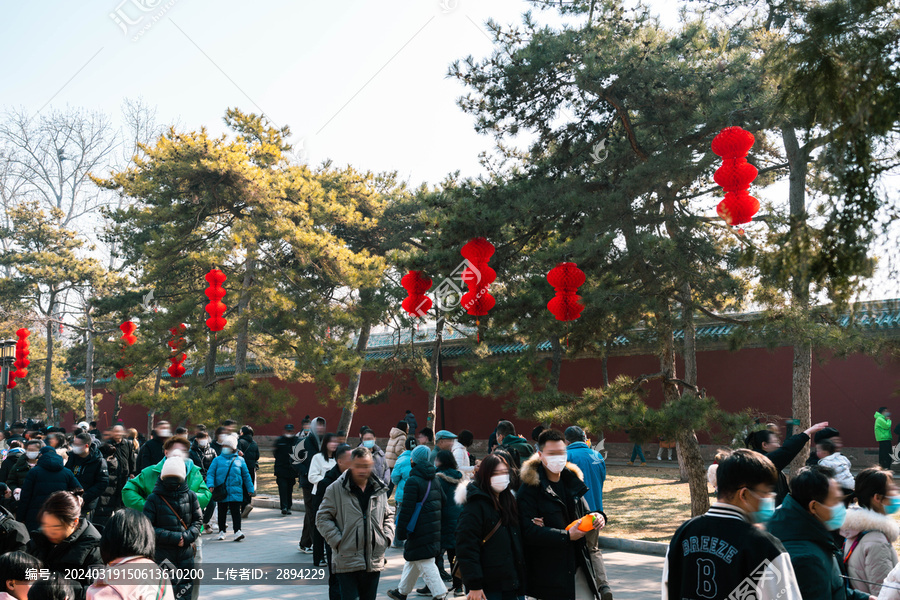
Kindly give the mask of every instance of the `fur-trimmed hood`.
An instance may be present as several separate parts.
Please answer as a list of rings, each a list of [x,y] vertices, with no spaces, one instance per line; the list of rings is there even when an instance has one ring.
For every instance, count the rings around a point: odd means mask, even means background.
[[[860,506],[852,506],[847,511],[844,523],[840,530],[841,535],[848,538],[856,537],[861,531],[877,531],[883,533],[891,544],[895,543],[900,535],[900,526],[894,518]]]
[[[484,500],[492,503],[491,497],[484,491],[476,485],[473,481],[464,479],[457,485],[454,494],[454,500],[457,505],[464,506],[472,499],[476,497],[481,496]]]
[[[436,472],[436,477],[441,479],[455,486],[459,484],[462,481],[463,477],[462,473],[457,470],[452,469],[449,469]]]
[[[519,475],[522,484],[534,487],[540,486],[540,476],[539,467],[541,467],[541,461],[539,455],[536,453],[522,464]],[[584,475],[580,468],[572,462],[567,462],[564,471],[568,470],[574,473],[582,483],[584,480]]]

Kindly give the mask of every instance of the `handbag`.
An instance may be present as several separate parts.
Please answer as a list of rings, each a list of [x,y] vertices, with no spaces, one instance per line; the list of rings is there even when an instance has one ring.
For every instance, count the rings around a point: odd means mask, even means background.
[[[173,513],[179,521],[184,529],[185,532],[189,529],[179,514],[163,496],[159,495],[158,497],[163,500]],[[197,551],[195,543],[191,543],[192,556],[196,556]]]
[[[417,503],[416,507],[412,516],[407,526],[407,531],[411,533],[415,529],[417,522],[419,516],[423,507],[424,503],[427,499],[432,485],[432,479],[428,483],[425,493],[421,501]]]
[[[216,502],[220,502],[224,501],[227,496],[227,492],[226,485],[231,468],[235,461],[233,458],[226,472],[226,476],[222,484],[215,485],[211,493],[211,500]]]
[[[455,555],[451,571],[451,577],[462,580],[460,564],[458,555]],[[482,548],[486,543],[498,530],[502,522],[502,518],[500,518],[486,537],[481,540],[480,545]]]

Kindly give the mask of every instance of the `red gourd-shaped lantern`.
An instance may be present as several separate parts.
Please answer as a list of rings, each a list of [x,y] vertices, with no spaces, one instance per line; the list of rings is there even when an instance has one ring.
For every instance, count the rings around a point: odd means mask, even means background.
[[[586,280],[585,274],[573,262],[564,262],[559,264],[547,274],[547,280],[556,291],[556,295],[548,302],[547,307],[557,320],[564,321],[570,321],[579,318],[585,306],[579,302],[581,298],[576,294],[577,290]]]
[[[27,339],[31,332],[26,328],[21,328],[15,332],[18,338],[15,348],[15,360],[14,364],[15,370],[9,372],[9,379],[7,383],[8,388],[11,389],[17,385],[15,379],[24,379],[28,374],[27,368],[30,364],[30,360],[27,358],[30,353],[29,344]]]
[[[120,324],[120,329],[123,333],[120,339],[128,346],[132,345],[137,342],[137,337],[133,334],[136,329],[136,324],[130,320]],[[127,368],[121,368],[116,374],[116,378],[122,380],[132,376],[134,374]],[[125,346],[122,346],[122,353],[124,357]]]
[[[753,134],[739,127],[729,127],[722,130],[714,139],[711,146],[714,153],[723,158],[723,165],[714,173],[714,180],[726,192],[725,197],[717,207],[717,214],[730,226],[735,226],[750,222],[759,209],[759,201],[748,193],[750,185],[757,175],[759,171],[746,161],[746,157],[755,140]]]
[[[496,302],[492,295],[488,292],[488,287],[496,278],[496,272],[488,265],[488,261],[495,251],[495,247],[483,237],[477,237],[466,243],[461,250],[461,254],[469,263],[462,273],[462,280],[470,290],[461,297],[461,304],[469,315],[478,317],[487,315],[490,310],[495,306]]]
[[[206,312],[211,316],[205,321],[211,331],[216,332],[221,331],[228,322],[223,316],[227,307],[222,301],[227,292],[222,285],[227,279],[226,275],[221,271],[217,269],[211,269],[204,278],[210,284],[205,293],[210,302],[206,306]]]
[[[432,279],[424,277],[421,271],[411,270],[401,278],[401,285],[408,291],[408,297],[402,301],[402,308],[411,315],[420,317],[424,317],[431,308],[433,303],[431,299],[426,296],[425,292],[431,288],[432,284]]]
[[[182,363],[186,360],[186,354],[180,351],[186,343],[185,339],[181,336],[186,332],[186,327],[183,323],[169,330],[172,336],[167,345],[173,350],[174,354],[169,359],[171,364],[167,371],[171,377],[177,379],[181,377],[185,374],[186,370]]]

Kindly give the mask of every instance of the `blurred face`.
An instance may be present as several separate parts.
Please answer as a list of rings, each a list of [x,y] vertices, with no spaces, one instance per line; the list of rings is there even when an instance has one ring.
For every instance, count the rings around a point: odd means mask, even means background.
[[[352,477],[355,484],[362,489],[364,489],[372,472],[374,462],[371,456],[352,459],[350,468]]]
[[[351,465],[351,452],[345,452],[342,456],[337,459],[337,464],[341,472],[346,471]]]
[[[345,435],[343,436],[335,436],[333,439],[337,440],[338,445],[346,443],[346,437]]]
[[[57,448],[59,445],[59,439],[54,436],[52,436],[47,439],[47,444],[52,447]]]
[[[112,437],[112,433],[109,431],[105,431],[101,433],[101,440],[105,442],[110,440]]]
[[[325,434],[325,424],[321,422],[323,421],[319,421],[316,423],[316,427],[315,431],[316,435],[321,436]]]
[[[177,456],[183,458],[188,455],[189,447],[187,443],[179,443],[181,442],[171,445],[170,450],[167,450],[165,454],[167,458],[170,457]]]
[[[121,426],[117,426],[113,428],[111,436],[114,441],[118,443],[124,439],[125,435],[125,428]]]
[[[761,445],[763,452],[768,453],[776,450],[781,447],[781,443],[777,435],[770,433],[768,440],[768,442],[765,442]]]
[[[830,453],[824,449],[821,445],[817,445],[816,448],[816,455],[819,460],[820,460],[830,455]]]
[[[339,444],[339,443],[335,438],[331,438],[331,439],[327,445],[327,449],[329,453],[329,455],[333,455],[334,451],[335,451]]]
[[[41,530],[47,538],[52,544],[58,544],[70,536],[77,529],[78,521],[71,525],[67,525],[55,516],[45,512],[41,518]]]
[[[160,422],[155,429],[156,435],[161,438],[166,438],[171,437],[172,433],[171,427],[168,423]]]
[[[436,440],[436,445],[439,449],[444,450],[450,450],[452,447],[455,440],[456,439],[450,438],[446,439]]]
[[[829,492],[824,502],[811,501],[809,511],[824,523],[832,517],[830,508],[835,506],[841,503],[843,499],[843,493],[837,481],[833,479],[829,479]]]
[[[5,585],[6,585],[5,590],[8,594],[17,600],[27,600],[28,592],[35,581],[6,580]]]
[[[420,445],[427,445],[428,439],[424,434],[420,433],[416,435],[416,440],[419,446]]]

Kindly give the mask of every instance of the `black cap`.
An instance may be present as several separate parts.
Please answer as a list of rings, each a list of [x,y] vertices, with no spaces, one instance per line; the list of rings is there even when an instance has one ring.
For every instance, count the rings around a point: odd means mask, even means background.
[[[287,424],[286,426],[285,424],[284,430],[289,431],[293,431],[295,428],[293,424]]]
[[[836,428],[830,427],[826,427],[814,434],[814,441],[817,443],[826,439],[839,436],[839,432]]]

